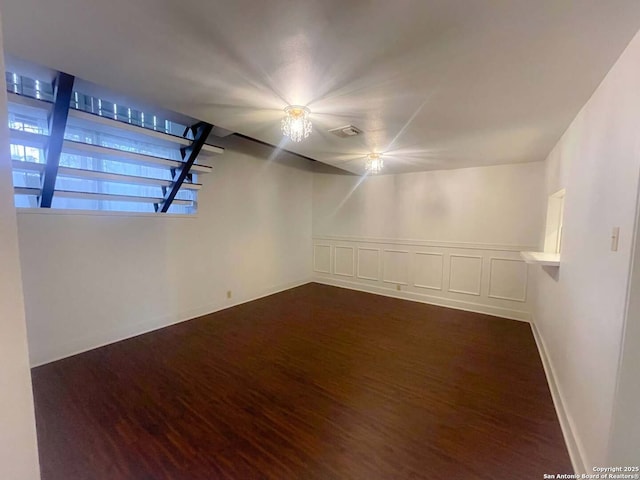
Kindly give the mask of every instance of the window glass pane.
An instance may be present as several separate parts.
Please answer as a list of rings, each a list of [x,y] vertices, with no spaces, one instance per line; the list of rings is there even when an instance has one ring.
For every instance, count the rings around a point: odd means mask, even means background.
[[[56,189],[60,190],[121,195],[156,198],[162,198],[162,191],[160,186],[133,185],[121,183],[109,182],[102,180],[97,180],[76,178],[59,175],[56,180]]]
[[[187,214],[187,215],[196,213],[196,208],[191,206],[187,206],[172,204],[169,208],[168,213],[177,214]]]
[[[36,80],[9,72],[6,72],[7,88],[8,91],[38,99],[49,101],[53,101],[53,88],[50,82],[40,80]]]
[[[8,117],[8,126],[12,129],[34,133],[48,135],[49,133],[48,122],[46,116],[46,112],[43,111],[41,115],[22,112],[15,110],[19,110],[10,107]]]
[[[17,171],[13,170],[13,183],[14,187],[25,187],[40,188],[41,182],[39,173],[35,172],[27,172]]]
[[[77,169],[128,176],[117,181],[88,178],[83,178],[88,174],[81,172],[61,171],[56,180],[56,189],[60,194],[54,194],[52,207],[66,209],[101,210],[141,212],[154,212],[153,199],[161,199],[164,195],[163,189],[173,179],[170,166],[154,165],[153,160],[130,158],[118,159],[119,153],[112,151],[104,155],[116,157],[109,160],[64,152],[60,155],[60,166],[69,169]],[[101,146],[126,152],[178,161],[183,161],[179,147],[171,140],[142,135],[131,129],[118,127],[121,122],[182,137],[185,126],[162,117],[74,90],[70,102],[71,108],[117,120],[112,126],[82,118],[70,116],[64,135],[66,140]],[[28,163],[46,164],[45,150],[30,145],[43,143],[41,137],[22,136],[27,140],[18,140],[21,135],[15,134],[11,147],[11,159],[15,162],[26,162],[23,169],[17,165],[13,173],[13,186],[27,188],[39,188],[41,184],[41,171],[28,170]],[[11,129],[42,135],[49,135],[48,116],[52,105],[43,102],[41,106],[9,101],[8,124]],[[33,79],[10,72],[6,72],[7,91],[49,102],[53,102],[53,90],[51,82]],[[191,202],[187,205],[172,205],[170,213],[191,214],[196,212],[197,191],[184,189],[177,193],[176,200]],[[147,202],[114,200],[66,198],[63,191],[112,195],[118,195],[147,198]],[[28,195],[15,195],[16,206],[27,207],[37,207],[37,197]],[[195,174],[185,179],[186,183],[197,182]],[[159,182],[141,181],[138,177]]]
[[[153,204],[149,204],[136,202],[111,201],[99,200],[68,198],[58,196],[54,196],[52,203],[52,208],[67,209],[92,210],[114,211],[131,212],[146,212],[151,213],[155,212]]]
[[[181,189],[177,194],[175,198],[177,199],[195,201],[196,197],[196,191],[192,190]]]
[[[171,180],[171,174],[169,170],[165,168],[157,168],[139,164],[120,162],[112,160],[95,159],[95,158],[72,154],[64,153],[61,156],[60,165],[73,168],[86,169],[104,172],[144,177],[165,180]]]
[[[39,163],[44,164],[46,162],[43,150],[32,147],[22,145],[18,144],[11,144],[10,147],[11,159],[14,160],[26,162]]]
[[[137,153],[174,160],[182,160],[179,149],[137,140],[92,130],[87,127],[83,128],[76,125],[68,125],[65,134],[65,139],[80,142],[97,145],[129,152]]]
[[[70,103],[71,108],[84,111],[141,127],[166,133],[177,136],[182,136],[187,126],[163,118],[157,115],[153,115],[130,107],[126,105],[116,104],[105,99],[86,95],[81,92],[74,91]],[[8,86],[11,82],[7,81]]]
[[[19,93],[21,89],[20,78],[17,74],[10,72],[6,72],[5,77],[6,82],[7,86],[7,91],[15,93]]]
[[[36,196],[28,195],[15,195],[14,198],[15,207],[22,208],[38,208]]]

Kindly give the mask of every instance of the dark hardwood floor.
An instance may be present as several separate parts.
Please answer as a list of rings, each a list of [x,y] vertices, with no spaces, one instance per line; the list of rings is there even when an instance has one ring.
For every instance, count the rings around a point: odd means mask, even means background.
[[[572,473],[570,463],[529,324],[315,284],[311,284],[36,368],[32,370],[43,480],[198,479],[368,479],[542,479],[544,473]]]

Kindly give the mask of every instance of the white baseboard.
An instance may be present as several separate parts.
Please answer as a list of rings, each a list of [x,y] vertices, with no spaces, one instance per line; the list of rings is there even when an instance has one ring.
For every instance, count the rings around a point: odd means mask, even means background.
[[[37,367],[91,350],[163,328],[233,307],[312,282],[309,278],[265,289],[251,297],[227,304],[213,304],[184,312],[159,318],[155,318],[132,324],[128,324],[118,328],[107,331],[92,332],[88,335],[77,337],[65,345],[59,345],[52,347],[48,353],[43,354],[32,360],[31,368]]]
[[[531,318],[530,312],[487,305],[472,302],[468,302],[447,298],[433,296],[406,291],[398,291],[388,288],[372,285],[368,285],[347,280],[316,276],[312,281],[316,283],[339,287],[401,299],[467,311],[477,313],[485,314],[519,321],[530,322]]]
[[[551,361],[547,354],[547,350],[544,341],[537,328],[535,322],[531,322],[531,329],[541,358],[553,401],[567,447],[575,474],[581,475],[594,472],[587,471],[585,459],[584,450],[578,436],[575,434],[576,430],[566,408],[556,380],[555,370]]]

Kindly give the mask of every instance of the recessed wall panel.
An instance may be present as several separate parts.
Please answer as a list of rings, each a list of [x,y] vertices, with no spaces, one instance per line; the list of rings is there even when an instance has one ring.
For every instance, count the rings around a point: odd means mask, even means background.
[[[391,250],[384,250],[383,273],[383,279],[385,282],[408,285],[409,259],[409,251]]]
[[[314,271],[322,273],[330,273],[331,265],[331,249],[330,245],[318,245],[314,245]]]
[[[450,272],[449,291],[452,292],[478,296],[481,294],[482,261],[482,257],[478,256],[462,255],[450,255]]]
[[[443,255],[438,253],[420,252],[416,252],[413,259],[412,266],[414,273],[414,286],[422,288],[440,290],[442,289],[443,271]]]
[[[334,249],[334,255],[335,259],[334,264],[334,273],[337,275],[354,277],[354,247],[336,246]]]
[[[373,248],[362,248],[358,248],[357,263],[357,274],[358,278],[370,280],[379,280],[379,262],[380,250]]]

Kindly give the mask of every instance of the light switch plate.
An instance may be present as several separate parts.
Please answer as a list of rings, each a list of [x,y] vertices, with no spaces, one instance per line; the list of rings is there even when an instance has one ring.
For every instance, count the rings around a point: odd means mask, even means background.
[[[619,227],[613,227],[612,231],[611,240],[611,251],[615,251],[614,252],[618,251],[619,237]]]

